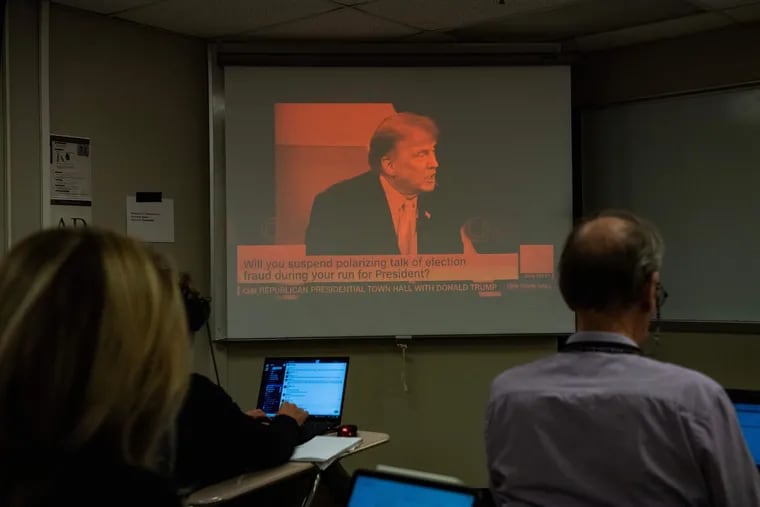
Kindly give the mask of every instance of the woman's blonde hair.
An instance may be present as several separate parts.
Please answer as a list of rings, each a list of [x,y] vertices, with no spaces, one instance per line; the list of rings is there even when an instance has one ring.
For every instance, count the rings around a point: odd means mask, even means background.
[[[183,400],[189,379],[189,354],[185,316],[174,272],[159,263],[159,258],[137,242],[113,232],[90,229],[44,229],[19,243],[0,264],[0,461],[11,465],[29,455],[53,459],[85,455],[150,468],[154,467],[162,438],[170,427]]]

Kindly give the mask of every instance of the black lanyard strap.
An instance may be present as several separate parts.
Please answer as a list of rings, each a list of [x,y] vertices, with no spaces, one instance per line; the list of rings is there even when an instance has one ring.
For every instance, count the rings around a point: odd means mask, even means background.
[[[637,347],[630,344],[593,341],[585,341],[583,342],[575,342],[567,344],[561,347],[560,352],[565,353],[595,352],[619,354],[641,354],[641,350]]]

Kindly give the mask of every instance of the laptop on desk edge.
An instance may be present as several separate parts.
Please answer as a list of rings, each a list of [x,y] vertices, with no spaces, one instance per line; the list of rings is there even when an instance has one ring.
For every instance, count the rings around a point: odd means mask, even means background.
[[[305,440],[341,425],[342,420],[349,361],[349,357],[315,357],[266,357],[262,370],[257,407],[263,410],[270,418],[275,416],[282,402],[292,402],[310,413],[303,429]]]
[[[760,474],[760,391],[736,389],[726,389],[727,394],[733,405],[737,413],[737,418],[745,440],[755,462],[758,471]]]
[[[414,505],[418,507],[475,507],[481,503],[481,495],[478,491],[460,484],[455,484],[402,474],[360,469],[355,472],[352,478],[348,503],[348,507],[369,507],[378,505],[382,502],[384,506],[390,507]]]

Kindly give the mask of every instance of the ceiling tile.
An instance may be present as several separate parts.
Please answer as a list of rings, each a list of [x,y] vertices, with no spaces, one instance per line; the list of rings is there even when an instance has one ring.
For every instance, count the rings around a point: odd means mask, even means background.
[[[281,24],[265,28],[241,35],[241,39],[252,40],[272,39],[336,41],[342,40],[359,41],[386,40],[394,40],[416,33],[418,30],[373,16],[352,8],[337,10],[300,20]]]
[[[731,19],[718,13],[703,13],[692,16],[609,32],[591,35],[576,39],[573,43],[579,51],[591,51],[636,44],[662,39],[671,38],[707,30],[723,28],[731,24]]]
[[[751,22],[760,20],[760,3],[751,4],[723,11],[723,13],[738,22]]]
[[[102,14],[111,14],[121,12],[136,7],[142,6],[156,2],[156,0],[56,0],[54,3],[95,12]]]
[[[119,17],[140,23],[186,34],[211,38],[223,35],[246,32],[262,27],[306,17],[342,7],[328,0],[165,0],[148,6],[129,11]]]
[[[502,19],[463,28],[452,32],[460,40],[496,41],[513,40],[517,38],[531,38],[537,40],[560,40],[582,35],[609,31],[693,14],[699,12],[697,8],[681,0],[581,0],[547,11],[519,14]]]
[[[508,0],[502,5],[496,0],[381,0],[358,7],[369,13],[397,22],[427,30],[438,30],[455,28],[524,12],[540,11],[575,2],[576,0]]]

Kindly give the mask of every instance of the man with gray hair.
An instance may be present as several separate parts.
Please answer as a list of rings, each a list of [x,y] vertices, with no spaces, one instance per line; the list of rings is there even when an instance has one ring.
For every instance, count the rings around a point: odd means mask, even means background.
[[[760,507],[760,478],[745,443],[731,403],[721,385],[700,373],[644,357],[641,353],[651,321],[665,298],[660,279],[664,243],[654,227],[630,213],[611,211],[583,221],[568,236],[559,263],[559,287],[566,304],[576,313],[577,330],[558,354],[505,371],[493,381],[488,405],[485,438],[491,490],[497,505],[583,507],[599,505],[630,506],[697,506]]]
[[[438,162],[436,152],[439,128],[431,118],[408,112],[401,112],[384,119],[376,129],[369,142],[368,163],[370,170],[350,179],[339,182],[317,195],[313,203],[305,239],[307,255],[385,255],[454,254],[464,252],[460,231],[461,225],[446,218],[445,209],[436,208],[432,196],[437,186]]]

